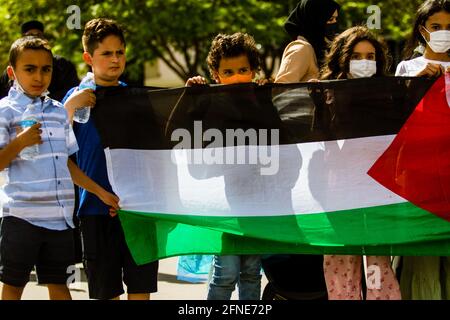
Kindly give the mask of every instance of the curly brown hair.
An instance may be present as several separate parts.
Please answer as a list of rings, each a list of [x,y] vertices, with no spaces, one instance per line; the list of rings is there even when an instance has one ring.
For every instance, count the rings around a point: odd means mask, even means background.
[[[335,38],[331,45],[330,50],[326,57],[326,61],[324,66],[321,71],[321,79],[347,79],[349,74],[350,62],[353,51],[355,46],[362,41],[368,41],[374,46],[376,53],[376,59],[377,71],[375,76],[381,76],[386,75],[391,59],[388,53],[387,47],[383,40],[379,38],[374,34],[365,26],[356,26],[348,29]]]
[[[212,44],[206,60],[208,65],[211,76],[214,78],[214,74],[218,71],[221,59],[224,58],[234,58],[245,54],[248,58],[252,71],[259,71],[261,63],[261,59],[254,38],[248,34],[239,32],[230,35],[226,34],[218,34],[212,42]]]
[[[110,35],[114,35],[118,37],[125,46],[126,44],[125,39],[123,34],[123,30],[119,24],[115,21],[111,19],[101,18],[97,18],[91,20],[86,23],[83,34],[82,39],[83,49],[93,56],[95,50],[98,46],[104,39]]]

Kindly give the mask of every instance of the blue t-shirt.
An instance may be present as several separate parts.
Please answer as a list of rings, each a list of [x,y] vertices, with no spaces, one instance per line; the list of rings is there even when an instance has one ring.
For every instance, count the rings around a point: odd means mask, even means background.
[[[79,149],[76,155],[79,168],[90,178],[109,192],[113,193],[107,174],[106,160],[103,147],[101,143],[99,135],[92,119],[90,117],[87,123],[81,123],[73,122],[73,130],[78,143]],[[79,217],[91,215],[109,215],[109,207],[102,202],[98,197],[82,188],[79,188],[79,206],[77,214]],[[64,104],[68,97],[78,88],[76,87],[68,91],[62,102]],[[119,82],[119,86],[126,86],[124,82]]]

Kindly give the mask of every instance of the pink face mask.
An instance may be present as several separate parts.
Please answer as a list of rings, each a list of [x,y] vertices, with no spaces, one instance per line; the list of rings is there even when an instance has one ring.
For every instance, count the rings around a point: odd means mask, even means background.
[[[239,74],[235,74],[235,75],[228,77],[223,77],[219,76],[220,83],[223,84],[228,84],[247,83],[252,82],[252,74],[244,75]]]

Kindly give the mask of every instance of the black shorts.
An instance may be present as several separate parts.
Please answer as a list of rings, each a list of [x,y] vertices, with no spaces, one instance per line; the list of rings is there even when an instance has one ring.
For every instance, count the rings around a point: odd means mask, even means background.
[[[92,299],[112,299],[124,293],[123,282],[127,285],[127,294],[148,293],[157,292],[158,261],[138,266],[134,261],[126,244],[123,230],[118,216],[112,218],[109,216],[97,216],[86,216],[80,217],[83,249],[83,256],[84,264],[88,280],[89,296]]]
[[[0,229],[0,281],[6,284],[17,287],[22,287],[26,285],[30,278],[30,273],[35,265],[36,267],[37,278],[39,284],[67,284],[69,277],[73,274],[74,257],[73,229],[69,229],[61,231],[51,230],[33,225],[26,221],[15,217],[9,216],[3,218]]]

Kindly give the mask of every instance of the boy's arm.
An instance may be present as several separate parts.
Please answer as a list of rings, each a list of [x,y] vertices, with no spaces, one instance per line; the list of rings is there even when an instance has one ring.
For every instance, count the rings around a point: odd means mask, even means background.
[[[91,193],[94,194],[102,201],[107,205],[111,207],[109,212],[111,216],[116,216],[116,210],[120,210],[119,203],[119,198],[115,195],[107,191],[95,182],[82,172],[76,164],[70,159],[68,159],[68,167],[73,181],[77,186],[81,187]]]
[[[86,89],[74,91],[64,102],[64,107],[67,109],[68,117],[71,124],[73,121],[73,116],[76,109],[82,107],[94,107],[96,102],[96,97],[92,89],[86,88]]]
[[[0,171],[4,170],[5,168],[9,167],[10,164],[25,147],[30,146],[36,144],[41,144],[42,142],[40,135],[42,131],[40,130],[41,124],[37,122],[37,124],[25,129],[19,133],[15,139],[14,139],[2,149],[0,149]]]
[[[4,148],[0,150],[0,171],[4,170],[5,168],[9,167],[10,163],[14,160],[23,148],[21,147],[19,142],[15,139]]]

